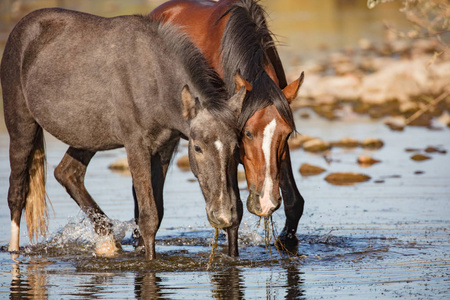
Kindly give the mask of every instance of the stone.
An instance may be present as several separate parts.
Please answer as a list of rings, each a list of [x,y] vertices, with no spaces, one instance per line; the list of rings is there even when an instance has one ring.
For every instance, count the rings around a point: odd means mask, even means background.
[[[367,138],[369,139],[366,139],[361,142],[361,147],[368,149],[370,149],[375,150],[383,147],[384,145],[383,141],[379,140],[381,139],[371,138]]]
[[[299,170],[300,174],[303,176],[311,176],[318,175],[326,171],[326,170],[320,167],[305,163],[303,164],[302,164]]]
[[[385,126],[386,125],[393,131],[403,131],[405,126],[404,123],[397,121],[389,120],[385,122]]]
[[[180,157],[177,162],[177,165],[181,171],[185,172],[190,171],[189,155],[185,155],[181,157]]]
[[[291,150],[301,148],[304,142],[314,139],[313,137],[306,135],[296,134],[290,136],[288,142],[289,147]]]
[[[415,161],[423,161],[431,159],[431,157],[421,154],[416,154],[412,156],[411,155],[411,159]]]
[[[242,182],[246,181],[246,177],[245,172],[246,171],[238,170],[237,174],[238,180],[238,182]]]
[[[120,158],[115,161],[114,162],[110,164],[108,168],[112,170],[120,171],[124,171],[129,170],[129,167],[127,158],[126,157],[124,158]]]
[[[372,166],[372,165],[380,162],[380,160],[375,159],[368,155],[362,155],[358,157],[357,161],[359,165],[363,167],[367,167]]]
[[[339,173],[332,173],[325,177],[325,180],[331,184],[336,185],[352,185],[356,183],[366,182],[367,181],[371,179],[371,177],[367,175],[358,173],[348,172],[341,172]]]
[[[108,167],[112,172],[117,173],[123,176],[131,176],[131,174],[130,172],[127,158],[125,157],[126,158],[121,158],[110,164]]]
[[[330,143],[329,143],[317,138],[315,138],[304,143],[303,146],[304,150],[310,152],[322,152],[327,150],[331,147]]]
[[[331,145],[337,147],[350,148],[354,148],[359,146],[359,141],[353,138],[349,137],[346,137],[336,142],[332,142]]]

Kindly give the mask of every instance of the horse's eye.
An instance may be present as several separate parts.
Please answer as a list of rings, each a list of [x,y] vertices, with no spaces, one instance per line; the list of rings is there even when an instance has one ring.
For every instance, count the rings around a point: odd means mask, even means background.
[[[197,145],[194,145],[194,150],[198,153],[203,153],[202,149]]]
[[[245,134],[248,138],[252,139],[254,137],[252,135],[248,130]]]

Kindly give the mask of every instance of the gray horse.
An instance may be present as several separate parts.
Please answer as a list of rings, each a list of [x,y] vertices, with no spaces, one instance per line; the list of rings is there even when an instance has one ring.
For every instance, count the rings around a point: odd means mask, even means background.
[[[125,16],[107,18],[61,9],[44,9],[30,13],[19,22],[10,35],[4,51],[0,72],[3,91],[5,120],[10,137],[10,156],[11,172],[8,199],[11,215],[11,232],[10,251],[19,251],[19,228],[22,212],[25,208],[30,239],[46,232],[45,159],[43,129],[70,146],[62,160],[55,170],[55,177],[92,221],[98,234],[103,237],[106,250],[98,245],[97,252],[107,254],[113,253],[117,250],[108,218],[88,193],[84,185],[84,179],[87,166],[94,154],[99,151],[125,147],[132,177],[135,194],[139,203],[138,224],[144,243],[147,260],[155,259],[155,236],[163,217],[163,186],[170,159],[181,138],[189,139],[189,156],[192,170],[198,179],[205,199],[208,219],[213,227],[227,229],[230,255],[237,256],[237,230],[242,217],[242,205],[237,187],[238,141],[236,123],[246,93],[243,87],[229,100],[223,83],[196,47],[183,35],[169,25],[162,25],[141,16]],[[242,78],[236,73],[237,86],[242,87]]]

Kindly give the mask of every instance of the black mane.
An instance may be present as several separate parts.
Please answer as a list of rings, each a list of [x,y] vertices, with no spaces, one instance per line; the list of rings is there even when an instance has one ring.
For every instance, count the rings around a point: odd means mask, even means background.
[[[237,129],[236,118],[227,103],[228,95],[224,82],[214,70],[210,67],[208,62],[199,49],[191,42],[187,36],[180,31],[174,26],[167,22],[166,23],[155,21],[150,21],[157,24],[157,32],[162,38],[169,49],[173,50],[185,69],[197,91],[202,94],[202,106],[208,110],[213,116],[221,120],[231,127]]]
[[[241,114],[238,121],[238,127],[240,132],[249,118],[257,111],[270,105],[274,105],[282,117],[293,130],[295,130],[295,125],[290,107],[280,88],[278,87],[264,70],[264,65],[265,53],[269,48],[274,47],[274,41],[273,36],[267,26],[266,19],[266,14],[263,8],[259,5],[257,0],[241,0],[236,2],[220,17],[218,21],[227,15],[230,14],[221,42],[222,64],[224,71],[224,77],[229,95],[235,92],[235,85],[233,77],[238,69],[242,76],[253,85],[253,90],[249,93],[244,101]]]

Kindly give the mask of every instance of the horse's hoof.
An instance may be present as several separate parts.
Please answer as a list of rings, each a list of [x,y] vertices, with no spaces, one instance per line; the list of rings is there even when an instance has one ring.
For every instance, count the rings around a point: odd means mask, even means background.
[[[144,242],[142,237],[137,229],[135,229],[132,234],[132,244],[136,251],[142,251],[143,248],[145,252]]]
[[[11,253],[11,260],[12,260],[16,263],[20,263],[19,259],[18,261],[19,255],[18,253]]]
[[[279,236],[276,242],[281,248],[285,248],[290,249],[297,247],[299,242],[295,232],[288,232],[284,230],[283,230]]]
[[[108,257],[110,257],[115,256],[120,249],[121,248],[115,240],[114,237],[108,236],[106,237],[101,237],[98,242],[97,242],[95,251],[97,255]]]

